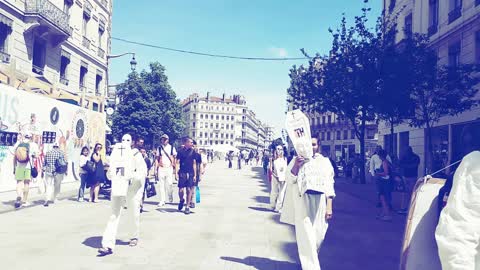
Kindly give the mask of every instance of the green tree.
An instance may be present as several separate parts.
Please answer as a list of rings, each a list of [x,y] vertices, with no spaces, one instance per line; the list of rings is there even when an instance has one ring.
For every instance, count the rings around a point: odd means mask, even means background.
[[[181,105],[174,92],[168,82],[168,78],[165,74],[165,68],[158,62],[150,63],[150,71],[143,70],[140,74],[136,72],[130,73],[127,80],[122,84],[117,87],[117,96],[120,101],[112,117],[112,132],[115,138],[119,138],[126,133],[134,134],[145,138],[146,143],[153,143],[154,135],[166,133],[171,137],[172,141],[181,136],[185,124],[181,115]]]
[[[411,39],[405,40],[405,51],[409,52],[407,55],[412,77],[410,94],[415,106],[413,116],[410,120],[410,125],[416,127],[425,128],[426,144],[425,167],[429,173],[433,171],[433,158],[432,127],[439,121],[441,117],[448,115],[453,116],[457,115],[479,104],[479,100],[474,98],[479,90],[474,87],[480,82],[480,79],[477,74],[478,70],[478,66],[470,64],[458,64],[450,66],[441,66],[437,65],[437,55],[429,47],[428,38],[423,35],[414,35]]]

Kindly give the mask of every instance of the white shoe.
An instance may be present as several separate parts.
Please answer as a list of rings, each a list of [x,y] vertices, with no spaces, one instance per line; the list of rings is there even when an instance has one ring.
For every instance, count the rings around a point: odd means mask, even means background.
[[[158,207],[162,207],[165,206],[165,202],[162,202],[157,204]]]
[[[25,202],[23,202],[23,206],[25,206],[26,207],[31,205],[31,203],[27,201]]]

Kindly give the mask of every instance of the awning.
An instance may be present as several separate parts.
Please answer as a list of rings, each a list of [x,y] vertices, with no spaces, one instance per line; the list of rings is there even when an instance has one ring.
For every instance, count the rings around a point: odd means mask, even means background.
[[[12,28],[13,20],[2,14],[0,14],[0,23],[2,23],[11,28]]]
[[[101,13],[99,16],[99,28],[101,31],[105,31],[106,20],[104,16]]]
[[[96,71],[96,75],[102,77],[103,79],[103,71],[98,69]]]
[[[93,9],[93,5],[87,1],[85,1],[84,6],[84,14],[89,18],[91,17],[92,9]]]

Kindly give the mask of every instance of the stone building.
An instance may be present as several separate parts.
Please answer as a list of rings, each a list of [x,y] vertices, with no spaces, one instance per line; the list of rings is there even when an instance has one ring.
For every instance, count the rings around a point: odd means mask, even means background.
[[[460,63],[473,63],[480,64],[480,0],[474,0],[384,0],[383,4],[386,16],[396,17],[397,31],[396,41],[400,43],[409,33],[418,33],[427,34],[430,39],[430,47],[438,54],[438,65],[456,66]],[[433,129],[434,168],[424,168],[426,146],[425,148],[425,130],[421,128],[413,128],[405,124],[395,127],[394,142],[393,148],[398,156],[402,156],[407,147],[411,146],[422,159],[420,172],[434,171],[443,167],[450,161],[455,161],[461,158],[462,136],[466,130],[480,130],[480,108],[476,107],[457,116],[443,116]],[[390,149],[390,130],[384,123],[380,123],[379,128],[379,142],[384,145],[386,149]]]
[[[0,82],[10,85],[18,89],[33,92],[96,111],[103,112],[105,105],[108,72],[107,57],[110,51],[112,6],[112,0],[0,0]]]
[[[227,98],[225,94],[220,97],[211,96],[208,92],[205,97],[201,97],[197,94],[192,94],[182,102],[184,116],[186,123],[186,127],[185,134],[196,140],[201,148],[209,149],[216,145],[230,145],[242,149],[260,150],[264,148],[266,136],[266,128],[256,117],[254,112],[247,107],[245,98],[240,95],[234,95]]]

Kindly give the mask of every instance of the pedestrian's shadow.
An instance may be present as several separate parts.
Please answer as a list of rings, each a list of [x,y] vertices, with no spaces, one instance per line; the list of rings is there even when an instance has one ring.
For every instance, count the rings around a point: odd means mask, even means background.
[[[268,208],[261,207],[257,207],[249,206],[251,207],[247,207],[250,209],[263,212],[272,212],[272,210]]]
[[[258,270],[268,270],[272,269],[279,270],[301,270],[301,268],[298,264],[286,261],[278,261],[267,258],[258,257],[252,256],[248,256],[244,258],[239,258],[224,256],[221,257],[221,259],[227,261],[244,264],[244,265],[251,266]]]
[[[270,200],[271,199],[267,196],[254,196],[253,198],[256,202],[261,203],[263,203],[268,204]]]
[[[102,247],[101,243],[102,237],[100,236],[93,236],[95,237],[90,237],[84,240],[82,243],[83,244],[89,247],[97,249]],[[117,239],[115,244],[118,245],[129,245],[129,242],[120,240]]]
[[[184,213],[180,211],[177,210],[179,209],[167,208],[157,208],[156,211],[163,213]]]

